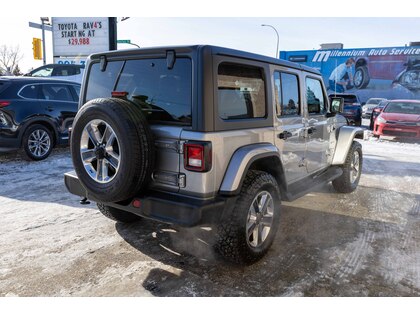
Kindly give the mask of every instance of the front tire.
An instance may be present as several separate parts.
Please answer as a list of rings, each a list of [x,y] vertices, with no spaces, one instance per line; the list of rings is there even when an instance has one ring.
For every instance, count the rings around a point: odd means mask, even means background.
[[[28,158],[32,160],[39,161],[47,158],[50,154],[52,150],[53,146],[53,137],[52,133],[49,129],[42,125],[38,124],[34,124],[27,129],[24,134],[22,144],[25,152]]]
[[[135,222],[141,220],[141,217],[138,216],[129,212],[125,211],[115,208],[99,203],[97,203],[97,206],[100,212],[106,217],[114,221],[125,223],[130,223]]]
[[[355,190],[359,182],[362,170],[363,160],[362,151],[362,147],[360,143],[353,141],[352,145],[347,155],[345,162],[342,166],[343,174],[336,179],[332,181],[332,185],[337,192],[344,193],[349,193]]]
[[[268,251],[273,241],[279,225],[280,199],[280,194],[277,182],[274,177],[266,172],[251,170],[247,174],[243,184],[239,198],[234,208],[225,213],[219,226],[218,231],[216,249],[224,258],[235,263],[242,264],[251,264],[262,258]]]

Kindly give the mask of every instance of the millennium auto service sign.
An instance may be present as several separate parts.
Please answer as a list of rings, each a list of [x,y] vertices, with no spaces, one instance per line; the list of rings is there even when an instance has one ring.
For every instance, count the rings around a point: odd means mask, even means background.
[[[110,38],[109,34],[110,30],[109,25],[109,19],[105,17],[52,17],[53,39],[53,54],[55,58],[62,57],[76,57],[87,56],[93,53],[104,51],[108,51],[110,48]]]

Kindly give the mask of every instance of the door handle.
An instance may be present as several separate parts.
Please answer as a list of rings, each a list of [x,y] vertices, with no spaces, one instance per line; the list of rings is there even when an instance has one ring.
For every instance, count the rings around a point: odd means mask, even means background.
[[[286,140],[288,138],[293,136],[293,134],[291,132],[285,131],[283,132],[279,134],[278,133],[278,138]]]
[[[47,106],[46,110],[51,111],[53,111],[55,109],[51,106]]]

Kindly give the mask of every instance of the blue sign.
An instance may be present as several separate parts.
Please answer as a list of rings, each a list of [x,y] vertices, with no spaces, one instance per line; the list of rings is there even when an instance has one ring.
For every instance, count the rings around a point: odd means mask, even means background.
[[[309,66],[317,69],[321,72],[329,94],[336,92],[357,94],[362,102],[366,102],[370,98],[405,99],[420,99],[420,46],[404,47],[363,48],[355,49],[337,49],[294,51],[280,51],[280,59],[288,60]]]

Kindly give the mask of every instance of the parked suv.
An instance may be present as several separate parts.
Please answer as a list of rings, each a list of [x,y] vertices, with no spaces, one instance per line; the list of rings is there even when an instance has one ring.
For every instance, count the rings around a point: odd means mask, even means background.
[[[67,81],[49,79],[16,77],[1,77],[0,82],[0,152],[15,150],[23,147],[28,157],[34,160],[41,160],[47,158],[56,144],[67,144],[69,137],[68,130],[72,123],[77,111],[80,88],[80,84]]]
[[[347,120],[349,125],[353,124],[351,125],[361,126],[362,122],[362,105],[364,105],[364,103],[362,104],[356,94],[346,93],[333,93],[335,94],[330,94],[330,99],[334,97],[340,97],[344,99],[344,109],[342,114]]]
[[[317,70],[289,62],[235,50],[211,46],[150,48],[92,54],[87,63],[86,76],[71,136],[71,149],[75,172],[65,173],[65,184],[71,193],[97,202],[99,210],[108,218],[124,222],[132,222],[144,217],[181,226],[212,225],[217,236],[215,247],[225,258],[238,263],[253,263],[262,257],[269,249],[279,225],[282,200],[293,200],[312,190],[317,185],[332,181],[336,191],[348,193],[357,188],[362,168],[362,146],[354,138],[363,136],[363,129],[346,126],[336,113],[342,108],[342,99],[333,99],[334,106],[330,106],[321,75]]]

